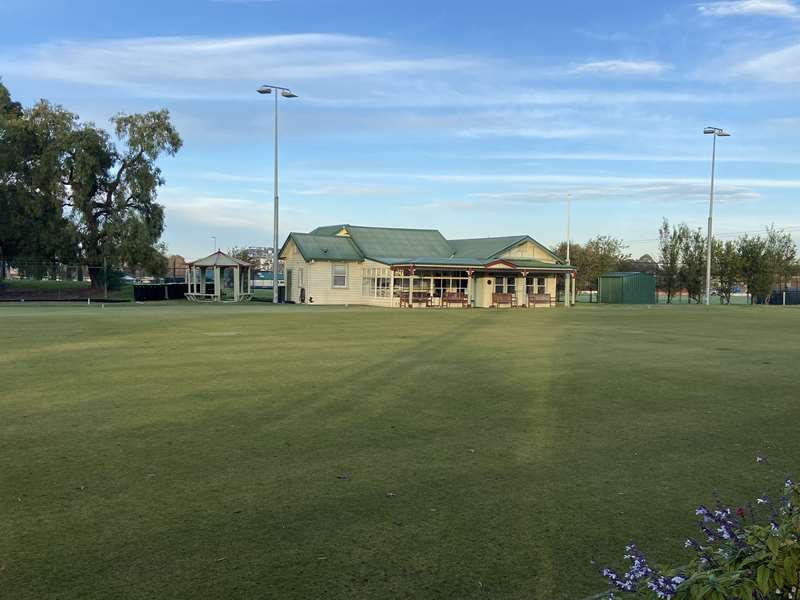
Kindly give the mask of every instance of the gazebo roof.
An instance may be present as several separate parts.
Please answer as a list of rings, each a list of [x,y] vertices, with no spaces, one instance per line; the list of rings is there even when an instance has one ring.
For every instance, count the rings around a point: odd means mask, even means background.
[[[215,252],[203,258],[186,263],[191,266],[206,267],[214,267],[218,266],[222,267],[235,266],[251,266],[250,262],[243,261],[230,256],[218,250]]]

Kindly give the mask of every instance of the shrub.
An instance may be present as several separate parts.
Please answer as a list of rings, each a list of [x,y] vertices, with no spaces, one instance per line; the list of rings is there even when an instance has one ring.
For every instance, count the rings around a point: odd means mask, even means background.
[[[732,509],[718,501],[714,510],[701,505],[695,512],[701,536],[685,540],[685,547],[693,552],[693,557],[687,565],[673,568],[652,568],[643,553],[632,543],[626,546],[625,558],[631,565],[622,575],[610,568],[603,569],[602,574],[608,580],[610,588],[607,598],[632,598],[654,600],[797,600],[800,585],[800,485],[787,478],[781,497],[774,501],[765,496],[748,505]]]

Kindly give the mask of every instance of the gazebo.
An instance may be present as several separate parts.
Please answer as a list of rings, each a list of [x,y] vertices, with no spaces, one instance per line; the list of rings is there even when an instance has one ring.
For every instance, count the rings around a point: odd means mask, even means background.
[[[218,250],[209,256],[187,263],[187,277],[188,291],[185,296],[189,301],[200,302],[246,302],[252,298],[251,279],[250,275],[252,267],[250,263],[232,257]],[[213,286],[212,293],[208,293],[206,278],[208,269],[213,269]]]

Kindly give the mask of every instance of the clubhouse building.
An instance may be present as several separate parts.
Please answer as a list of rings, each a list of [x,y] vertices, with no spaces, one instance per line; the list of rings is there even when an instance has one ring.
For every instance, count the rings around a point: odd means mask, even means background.
[[[391,307],[439,307],[550,306],[555,303],[557,286],[567,290],[564,299],[565,305],[572,299],[574,269],[547,248],[528,235],[486,238],[447,240],[439,231],[431,229],[403,229],[344,225],[321,226],[308,233],[291,233],[278,254],[285,264],[286,282],[286,299],[291,302],[335,305],[358,304]]]

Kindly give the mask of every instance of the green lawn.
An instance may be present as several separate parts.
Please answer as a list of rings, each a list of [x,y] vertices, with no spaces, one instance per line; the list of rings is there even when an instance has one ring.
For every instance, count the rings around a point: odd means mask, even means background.
[[[682,539],[693,530],[693,508],[716,488],[735,503],[778,488],[782,476],[800,464],[796,381],[800,309],[774,307],[646,307],[580,306],[570,310],[392,310],[268,305],[212,306],[180,303],[144,305],[0,305],[0,593],[2,599],[313,599],[412,598],[577,599],[604,588],[597,569],[620,558],[624,544],[633,537],[655,561],[683,560]],[[770,457],[767,466],[754,463],[757,451]]]

